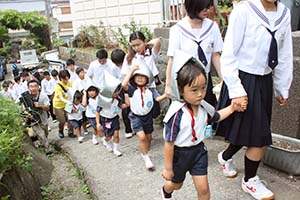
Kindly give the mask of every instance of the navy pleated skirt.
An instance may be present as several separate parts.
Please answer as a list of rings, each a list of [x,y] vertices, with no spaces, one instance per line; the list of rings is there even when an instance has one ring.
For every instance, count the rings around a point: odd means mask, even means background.
[[[210,104],[215,107],[217,104],[217,100],[215,95],[212,90],[213,90],[213,85],[211,75],[212,74],[208,73],[207,82],[206,96],[205,96],[204,100]]]
[[[270,126],[272,110],[272,104],[273,84],[272,73],[262,76],[250,74],[239,70],[239,75],[242,84],[247,93],[248,99],[248,104],[246,112],[236,112],[221,122],[217,126],[216,135],[225,137],[231,144],[252,147],[260,147],[267,146],[272,144],[271,130]],[[217,110],[221,109],[231,104],[231,100],[229,98],[228,90],[225,82],[222,87],[219,101],[217,105]]]

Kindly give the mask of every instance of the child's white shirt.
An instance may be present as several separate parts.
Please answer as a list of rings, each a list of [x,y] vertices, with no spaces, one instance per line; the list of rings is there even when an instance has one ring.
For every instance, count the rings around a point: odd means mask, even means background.
[[[99,96],[96,96],[95,100],[94,98],[88,98],[88,103],[86,107],[86,117],[89,118],[95,118],[96,116],[97,109],[99,102]]]
[[[77,113],[74,112],[68,113],[68,119],[71,120],[76,120],[78,121],[82,119],[83,117],[83,111],[86,109],[80,104],[76,105],[72,104],[70,106],[77,110]]]
[[[74,90],[75,91],[77,90],[81,92],[83,90],[87,88],[89,82],[89,78],[87,77],[86,76],[83,80],[79,78],[78,78],[72,83],[72,87]]]
[[[87,77],[88,75],[100,89],[100,91],[103,87],[104,83],[104,71],[108,71],[111,74],[113,74],[112,69],[113,71],[114,65],[110,59],[107,59],[107,61],[104,65],[100,64],[98,60],[92,61],[89,66],[87,73]]]
[[[119,105],[119,101],[117,99],[113,99],[113,101],[112,102],[102,103],[100,103],[102,104],[98,106],[101,107],[100,116],[111,119],[117,116],[120,111],[120,109],[118,105]]]
[[[47,85],[46,91],[47,95],[52,95],[54,93],[56,84],[59,83],[59,80],[55,80],[52,76],[51,78]]]

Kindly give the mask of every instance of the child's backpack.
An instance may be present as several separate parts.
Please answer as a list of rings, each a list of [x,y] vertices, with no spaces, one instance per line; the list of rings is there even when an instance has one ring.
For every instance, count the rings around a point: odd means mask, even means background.
[[[17,65],[16,64],[12,64],[11,69],[14,76],[15,77],[19,75],[19,69]]]

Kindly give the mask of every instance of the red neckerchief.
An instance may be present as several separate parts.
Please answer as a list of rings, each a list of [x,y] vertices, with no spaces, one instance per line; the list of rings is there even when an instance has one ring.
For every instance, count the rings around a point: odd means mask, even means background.
[[[144,102],[143,91],[143,87],[139,87],[141,92],[141,95],[142,107],[144,107]]]
[[[193,139],[192,137],[192,142],[195,142],[197,140],[196,131],[194,130],[195,122],[193,110],[187,106],[187,107],[192,119],[191,121],[192,133]]]
[[[146,52],[145,48],[140,54],[144,56],[145,56]]]

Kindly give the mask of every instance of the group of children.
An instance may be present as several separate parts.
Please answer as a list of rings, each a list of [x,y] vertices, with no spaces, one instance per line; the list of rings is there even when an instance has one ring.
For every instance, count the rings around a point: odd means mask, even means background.
[[[127,54],[118,48],[113,51],[110,60],[106,51],[102,49],[97,52],[97,59],[90,64],[86,78],[82,68],[75,69],[75,62],[71,60],[67,61],[70,72],[66,70],[59,72],[59,82],[50,86],[51,78],[46,88],[55,86],[53,102],[55,112],[61,119],[59,136],[64,137],[62,130],[67,118],[79,142],[83,141],[81,126],[88,121],[94,130],[92,142],[98,145],[98,135],[106,148],[117,156],[123,155],[119,150],[119,131],[120,127],[118,114],[121,110],[127,139],[136,134],[138,138],[141,155],[147,169],[154,171],[155,167],[149,155],[153,130],[153,119],[159,107],[159,102],[168,98],[173,100],[164,118],[164,155],[165,165],[162,175],[166,180],[161,190],[163,200],[171,200],[173,191],[181,188],[188,171],[192,176],[199,199],[210,199],[207,171],[208,165],[207,149],[203,141],[211,132],[211,124],[218,123],[216,135],[223,135],[230,143],[229,147],[218,155],[218,160],[226,177],[233,178],[237,176],[231,157],[244,146],[248,147],[245,154],[245,176],[242,180],[242,189],[256,199],[274,199],[274,194],[262,184],[256,173],[266,145],[272,144],[270,127],[273,79],[276,98],[281,105],[285,105],[292,78],[292,63],[291,34],[288,9],[277,0],[250,0],[236,4],[232,12],[225,40],[224,49],[220,32],[215,22],[206,18],[208,10],[213,3],[209,0],[185,0],[186,16],[171,28],[168,53],[169,59],[167,68],[165,94],[159,95],[156,85],[161,83],[158,76],[159,72],[155,64],[155,60],[159,53],[160,45],[159,38],[148,42],[143,34],[138,31],[131,34],[129,40],[131,46]],[[224,81],[218,105],[212,91],[212,83],[210,75],[211,62],[216,68],[220,79]],[[78,79],[72,79],[74,69]],[[6,87],[10,87],[10,83],[6,83]],[[47,94],[51,96],[51,90]]]

